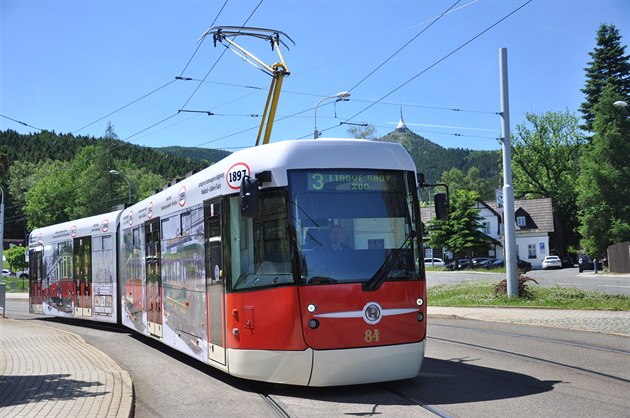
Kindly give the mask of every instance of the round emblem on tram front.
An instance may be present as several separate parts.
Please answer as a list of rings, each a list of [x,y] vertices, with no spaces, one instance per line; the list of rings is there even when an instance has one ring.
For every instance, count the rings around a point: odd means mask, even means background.
[[[377,324],[381,320],[382,316],[382,308],[378,303],[374,302],[369,302],[364,306],[363,311],[363,318],[365,322],[371,325]]]

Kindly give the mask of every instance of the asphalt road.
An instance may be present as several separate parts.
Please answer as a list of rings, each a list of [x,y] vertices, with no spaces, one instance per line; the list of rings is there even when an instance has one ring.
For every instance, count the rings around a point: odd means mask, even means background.
[[[596,274],[592,271],[587,271],[579,273],[577,267],[554,270],[533,270],[525,274],[535,279],[540,286],[549,287],[559,286],[564,287],[576,288],[587,291],[595,291],[609,294],[624,295],[630,295],[630,274],[616,275],[612,274],[600,273]],[[456,272],[440,271],[427,271],[427,284],[429,287],[441,284],[449,284],[468,281],[490,281],[497,282],[505,278],[505,274],[495,273],[489,273],[482,270],[477,271],[473,270],[465,270]]]
[[[630,408],[630,338],[617,336],[526,326],[465,320],[429,319],[429,334],[426,358],[418,378],[389,383],[332,388],[307,388],[260,384],[234,378],[202,364],[156,342],[121,328],[116,329],[85,326],[84,322],[37,318],[48,325],[79,334],[89,343],[104,351],[130,373],[134,383],[136,398],[135,417],[211,416],[232,417],[270,416],[319,417],[365,416],[404,417],[427,416],[432,410],[442,416],[478,417],[497,416],[618,417],[627,416]],[[26,301],[10,301],[7,314],[13,318],[34,319],[26,311]]]

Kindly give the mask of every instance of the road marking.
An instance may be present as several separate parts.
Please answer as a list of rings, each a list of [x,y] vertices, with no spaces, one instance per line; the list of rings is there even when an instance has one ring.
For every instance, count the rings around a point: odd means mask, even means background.
[[[580,283],[565,283],[559,282],[556,284],[561,285],[579,286],[584,286],[584,284]]]
[[[601,287],[611,287],[615,288],[619,287],[624,288],[630,288],[630,286],[620,285],[607,285],[601,284],[596,286]]]

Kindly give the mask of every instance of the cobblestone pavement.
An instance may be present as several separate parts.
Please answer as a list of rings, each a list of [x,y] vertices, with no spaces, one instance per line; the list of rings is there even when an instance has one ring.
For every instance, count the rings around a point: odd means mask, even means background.
[[[586,331],[630,336],[630,311],[607,311],[585,310],[542,309],[524,308],[470,308],[448,307],[436,307],[428,306],[428,319],[432,317],[458,317],[481,320],[545,326]]]
[[[43,325],[39,321],[3,319],[0,316],[0,417],[132,417],[133,399],[133,388],[131,379],[128,373],[120,368],[110,357],[86,343],[80,336]]]

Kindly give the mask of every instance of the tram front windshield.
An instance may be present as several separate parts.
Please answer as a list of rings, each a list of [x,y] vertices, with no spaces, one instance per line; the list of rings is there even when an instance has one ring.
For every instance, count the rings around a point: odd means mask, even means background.
[[[378,280],[409,280],[418,279],[417,250],[414,245],[414,207],[417,203],[415,191],[415,179],[411,172],[384,170],[296,170],[289,172],[289,208],[297,239],[301,284],[313,285],[328,283],[370,282],[381,276]]]

